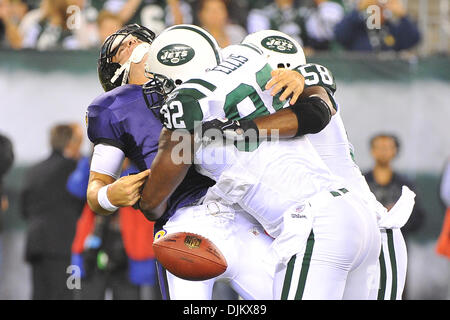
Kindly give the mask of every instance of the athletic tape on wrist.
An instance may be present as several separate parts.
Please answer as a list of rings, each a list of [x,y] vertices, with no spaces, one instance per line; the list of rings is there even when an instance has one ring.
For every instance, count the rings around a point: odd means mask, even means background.
[[[106,210],[110,212],[114,212],[120,208],[118,207],[113,205],[109,200],[107,196],[107,190],[109,186],[110,185],[107,185],[99,189],[98,194],[98,202],[101,207]]]

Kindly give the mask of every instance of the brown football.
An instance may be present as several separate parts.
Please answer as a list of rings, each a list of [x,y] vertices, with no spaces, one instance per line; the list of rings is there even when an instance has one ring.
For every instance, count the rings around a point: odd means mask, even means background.
[[[200,235],[186,232],[178,232],[166,235],[154,241],[153,246],[156,258],[161,265],[177,277],[187,280],[201,281],[216,277],[224,272],[227,268],[227,263],[225,258],[217,246],[208,239]]]

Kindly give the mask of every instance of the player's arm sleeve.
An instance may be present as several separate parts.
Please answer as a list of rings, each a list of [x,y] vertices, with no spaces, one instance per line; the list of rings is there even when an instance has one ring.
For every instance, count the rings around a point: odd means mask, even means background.
[[[117,180],[120,176],[122,166],[125,156],[124,152],[120,149],[114,146],[103,143],[100,143],[95,145],[90,168],[90,171],[92,171],[110,176]]]

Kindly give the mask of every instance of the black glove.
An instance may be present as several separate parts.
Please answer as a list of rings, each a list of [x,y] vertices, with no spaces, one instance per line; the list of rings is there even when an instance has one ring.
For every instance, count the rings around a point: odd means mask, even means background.
[[[211,137],[217,137],[218,134],[220,134],[226,139],[237,141],[241,141],[245,139],[246,133],[250,133],[249,131],[250,129],[254,130],[253,134],[256,134],[256,138],[258,138],[258,128],[253,120],[230,120],[226,118],[221,119],[215,119],[202,123],[202,132],[203,140],[211,141]]]

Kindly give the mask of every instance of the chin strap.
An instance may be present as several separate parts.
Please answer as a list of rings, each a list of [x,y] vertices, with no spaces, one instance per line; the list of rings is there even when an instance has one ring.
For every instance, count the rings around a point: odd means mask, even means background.
[[[137,46],[134,49],[128,60],[119,68],[116,71],[114,75],[111,79],[111,83],[113,83],[120,77],[123,72],[124,74],[121,85],[123,85],[127,82],[130,69],[131,65],[131,63],[135,63],[136,64],[140,63],[145,55],[149,51],[150,47],[150,43],[142,43]]]

